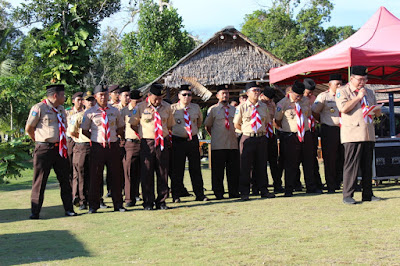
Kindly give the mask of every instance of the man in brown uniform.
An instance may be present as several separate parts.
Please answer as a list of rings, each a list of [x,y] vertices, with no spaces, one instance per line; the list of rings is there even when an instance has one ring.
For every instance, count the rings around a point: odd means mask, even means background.
[[[137,110],[136,109],[137,104],[142,101],[141,100],[140,90],[133,90],[130,94],[130,103],[125,107],[121,111],[121,116],[125,122],[125,155],[123,159],[124,174],[125,180],[125,207],[132,207],[136,205],[136,200],[139,196],[140,172],[140,138],[138,133],[132,129],[131,125],[129,122],[131,117],[136,114]]]
[[[115,107],[120,111],[129,104],[130,100],[130,88],[129,86],[125,86],[119,89],[119,102]]]
[[[171,105],[172,113],[175,120],[175,124],[172,128],[172,147],[173,163],[174,167],[171,182],[171,190],[174,203],[175,202],[180,202],[180,194],[185,190],[183,182],[185,167],[186,157],[188,158],[189,166],[189,170],[193,191],[195,193],[197,201],[207,201],[208,199],[204,194],[204,187],[200,162],[199,142],[197,134],[198,129],[202,124],[203,120],[203,116],[199,105],[191,103],[192,93],[188,85],[181,85],[178,94],[179,102]]]
[[[217,87],[217,95],[218,103],[210,107],[204,123],[207,131],[211,137],[211,145],[212,187],[217,200],[223,199],[225,193],[223,184],[224,176],[224,169],[226,169],[226,173],[228,186],[229,198],[239,198],[239,193],[238,189],[240,170],[240,156],[238,148],[238,144],[233,121],[236,108],[229,104],[229,90],[223,85]]]
[[[260,100],[267,105],[269,112],[270,117],[270,121],[267,125],[266,131],[267,145],[267,160],[269,164],[273,182],[274,189],[274,193],[283,193],[284,191],[282,185],[282,181],[280,172],[278,168],[278,148],[277,139],[276,135],[274,131],[274,116],[276,109],[276,105],[273,99],[275,95],[275,90],[269,86],[265,86],[263,93],[260,96]],[[267,172],[267,166],[266,169]]]
[[[246,83],[247,94],[248,98],[246,102],[238,106],[233,122],[236,128],[242,131],[242,136],[240,142],[240,159],[241,171],[239,181],[239,189],[242,200],[248,200],[250,191],[250,177],[252,166],[258,189],[260,190],[262,198],[272,198],[276,196],[268,191],[268,183],[265,168],[266,170],[267,142],[265,137],[266,131],[266,125],[270,122],[270,118],[267,105],[259,101],[259,97],[261,90],[259,86],[254,82]]]
[[[323,161],[324,161],[325,177],[328,193],[335,193],[335,189],[340,189],[342,179],[343,161],[343,146],[340,140],[340,116],[338,108],[335,101],[336,91],[342,84],[342,78],[340,74],[330,74],[329,89],[326,91],[319,94],[312,106],[312,111],[314,112],[316,119],[321,123],[321,138]]]
[[[157,209],[168,209],[165,201],[168,196],[168,185],[169,151],[169,131],[174,124],[174,121],[171,108],[169,104],[162,100],[162,84],[152,84],[146,101],[139,103],[136,108],[136,113],[131,117],[130,122],[134,130],[139,133],[141,140],[140,152],[141,170],[141,177],[143,201],[144,210],[152,210],[155,204]],[[154,171],[156,172],[157,180],[157,191],[158,195],[155,199],[154,186]]]
[[[73,105],[72,108],[66,110],[66,114],[67,124],[69,128],[74,121],[72,119],[74,115],[82,111],[83,111],[83,107],[82,98],[83,92],[78,92],[72,95],[72,101]],[[75,144],[75,142],[73,138],[72,138],[69,130],[68,129],[66,133],[67,139],[68,157],[70,168],[70,178],[71,186],[73,186],[73,180],[77,178],[74,174],[73,167],[73,151]],[[78,191],[72,187],[73,196],[73,201],[76,206],[79,206],[79,196],[78,194],[74,194],[74,190],[76,192]]]
[[[72,191],[73,195],[77,195],[79,200],[79,210],[87,209],[88,192],[90,177],[90,139],[83,135],[80,126],[81,126],[84,114],[84,110],[74,115],[71,119],[72,120],[71,124],[68,128],[68,131],[74,139],[75,143],[74,148],[73,166],[74,176],[72,184]],[[85,109],[87,110],[93,107],[96,103],[95,99],[91,91],[87,91],[83,94],[83,98]]]
[[[311,114],[311,109],[307,98],[302,96],[305,88],[303,83],[296,81],[293,85],[291,90],[284,99],[278,102],[275,117],[276,124],[281,128],[281,139],[284,143],[285,166],[285,197],[292,197],[296,178],[300,162],[302,162],[307,193],[322,193],[322,190],[317,189],[314,174],[314,161],[313,140],[307,119]]]
[[[118,142],[118,135],[124,138],[124,123],[119,111],[115,108],[107,104],[108,98],[108,90],[104,87],[99,85],[94,88],[94,93],[97,104],[93,107],[85,111],[81,126],[83,134],[91,139],[92,145],[90,155],[90,176],[89,199],[89,213],[95,213],[100,206],[101,192],[100,187],[103,177],[104,164],[109,170],[111,182],[112,196],[114,211],[124,212],[126,209],[123,207],[122,194],[121,166],[120,154]]]
[[[336,102],[342,118],[341,135],[340,135],[344,148],[343,190],[343,202],[346,204],[355,204],[353,197],[357,180],[358,172],[361,169],[362,185],[362,201],[377,201],[381,199],[374,196],[372,190],[372,175],[373,153],[375,138],[375,130],[373,122],[373,116],[381,116],[380,109],[368,113],[371,107],[376,104],[376,99],[372,90],[364,88],[367,81],[367,69],[363,66],[353,66],[351,69],[351,74],[349,83],[339,88],[336,97]],[[364,111],[366,115],[363,115]]]
[[[43,203],[45,190],[47,181],[52,166],[60,184],[61,192],[61,196],[66,216],[77,216],[73,209],[71,185],[69,179],[69,164],[67,158],[67,151],[65,131],[66,131],[66,116],[64,108],[62,105],[65,101],[64,89],[64,85],[60,84],[47,85],[47,99],[46,99],[32,107],[25,128],[26,132],[35,143],[35,149],[33,155],[33,165],[34,169],[32,186],[31,203],[31,219],[39,219],[39,214]]]
[[[119,99],[120,89],[119,85],[110,85],[108,88],[108,90],[110,98],[108,102],[108,104],[114,107],[116,107],[119,103]]]

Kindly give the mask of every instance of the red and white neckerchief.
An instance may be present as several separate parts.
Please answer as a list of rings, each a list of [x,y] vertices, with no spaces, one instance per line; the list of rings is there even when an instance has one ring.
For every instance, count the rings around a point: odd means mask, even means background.
[[[261,118],[258,112],[257,108],[259,105],[259,103],[255,104],[257,105],[250,105],[252,106],[251,123],[252,128],[255,133],[257,133],[259,128],[261,128],[262,125]]]
[[[295,108],[297,121],[297,129],[298,127],[297,135],[298,139],[300,142],[304,142],[304,136],[305,132],[304,125],[304,119],[301,108],[299,103],[296,102],[295,104]]]
[[[155,106],[151,105],[154,111],[154,118],[155,126],[154,124],[155,130],[155,147],[160,146],[161,150],[161,152],[164,148],[164,142],[163,133],[162,122],[161,117],[158,111],[159,106],[157,107],[153,107]]]
[[[62,157],[67,158],[67,151],[66,134],[66,130],[65,125],[62,119],[61,113],[55,108],[52,106],[51,105],[52,110],[56,113],[58,121],[59,135],[59,155]],[[47,101],[46,99],[42,101],[49,106],[50,106]]]
[[[169,138],[170,146],[172,149],[172,130],[169,130]]]
[[[364,96],[361,101],[361,107],[363,112],[363,116],[365,123],[370,124],[373,122],[373,118],[370,112],[375,106],[376,105],[369,106],[369,104],[365,96]]]
[[[230,129],[229,114],[229,106],[223,106],[224,110],[225,122],[225,127],[228,131]]]
[[[186,131],[190,140],[192,140],[192,125],[189,113],[188,111],[189,107],[184,107],[184,113],[185,129]]]
[[[314,132],[315,130],[315,119],[312,114],[308,119],[309,126],[311,131]]]
[[[340,113],[339,111],[339,125],[341,128],[342,124],[341,111]]]
[[[110,129],[109,122],[106,110],[109,109],[107,106],[103,108],[101,107],[99,107],[99,109],[102,113],[102,120],[101,118],[102,126],[102,131],[101,129],[102,137],[102,144],[103,148],[106,148],[106,145],[107,143],[109,148],[110,146]]]
[[[269,122],[266,126],[266,134],[267,138],[272,138],[274,134],[272,122]]]

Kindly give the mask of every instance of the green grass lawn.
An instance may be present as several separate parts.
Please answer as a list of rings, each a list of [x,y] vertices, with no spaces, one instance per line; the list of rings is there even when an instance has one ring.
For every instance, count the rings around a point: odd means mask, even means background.
[[[299,264],[400,264],[400,225],[398,216],[400,212],[400,187],[389,181],[374,189],[375,195],[386,199],[380,202],[370,202],[349,206],[342,203],[341,193],[310,196],[300,192],[291,198],[284,198],[280,193],[276,199],[261,199],[257,197],[251,197],[251,201],[228,200],[204,202],[195,202],[193,197],[182,198],[182,204],[172,204],[169,198],[167,202],[172,209],[165,211],[143,211],[141,206],[131,207],[127,213],[112,212],[112,208],[90,216],[81,211],[79,217],[64,217],[58,186],[53,173],[46,190],[44,203],[40,220],[29,220],[30,208],[30,186],[32,171],[26,171],[22,178],[0,186],[0,265],[29,264],[68,264],[72,265],[141,264],[195,264],[200,265]],[[215,199],[211,191],[210,170],[203,169],[206,192],[210,199]],[[191,188],[187,172],[185,181],[189,190]],[[356,200],[361,200],[361,192],[355,195]],[[111,199],[107,198],[106,202],[111,205]]]

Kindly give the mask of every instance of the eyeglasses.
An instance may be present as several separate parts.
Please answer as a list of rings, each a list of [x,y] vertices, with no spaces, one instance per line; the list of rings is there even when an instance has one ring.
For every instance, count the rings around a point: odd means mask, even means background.
[[[190,93],[182,93],[184,94],[180,94],[185,97],[187,96],[190,97],[193,95]]]
[[[261,91],[261,89],[252,89],[248,90],[251,91],[255,93],[260,93]]]
[[[366,78],[362,78],[364,77],[358,78],[353,76],[353,78],[357,80],[359,82],[366,82],[369,80]]]

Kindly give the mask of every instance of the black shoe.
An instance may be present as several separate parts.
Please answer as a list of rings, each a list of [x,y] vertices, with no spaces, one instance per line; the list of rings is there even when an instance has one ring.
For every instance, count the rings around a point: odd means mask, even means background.
[[[173,203],[180,203],[181,202],[180,198],[174,198],[173,201]]]
[[[241,200],[246,201],[250,200],[249,199],[249,195],[243,194],[240,196]]]
[[[292,197],[293,195],[293,193],[291,192],[285,192],[284,197]]]
[[[97,212],[97,209],[91,208],[89,208],[88,214],[93,214]]]
[[[73,211],[65,211],[65,216],[78,216],[76,215],[78,214]]]
[[[216,200],[220,200],[225,199],[223,195],[215,195]]]
[[[382,199],[378,197],[373,196],[369,199],[367,199],[363,198],[362,201],[381,201]]]
[[[73,200],[73,205],[77,207],[81,206],[80,205],[79,203],[80,199],[77,197],[76,196]]]
[[[165,203],[163,203],[159,205],[156,205],[156,209],[161,210],[165,210],[169,209]]]
[[[125,207],[134,207],[135,206],[135,202],[127,202],[126,204],[125,202]]]
[[[264,193],[262,193],[261,196],[261,198],[275,198],[275,194],[268,192]]]
[[[28,217],[31,219],[39,219],[39,214],[33,214],[33,213]]]
[[[347,198],[343,198],[343,203],[348,204],[356,204],[356,201],[351,197],[345,197]]]
[[[106,209],[111,207],[107,206],[103,201],[101,202],[100,203],[100,208],[102,209]]]
[[[87,209],[87,205],[86,204],[82,204],[81,206],[80,204],[79,210],[86,210]]]
[[[190,194],[185,188],[185,191],[179,194],[180,197],[184,197],[193,196],[193,194]]]
[[[309,194],[323,194],[323,191],[320,189],[313,189],[311,190],[306,190],[306,193]]]
[[[153,210],[153,206],[144,206],[144,210]]]
[[[275,194],[280,193],[284,193],[285,191],[283,187],[278,187],[280,188],[275,188],[274,191]]]
[[[124,212],[128,211],[123,207],[118,207],[120,208],[114,208],[114,211]]]
[[[328,189],[327,193],[330,194],[334,194],[336,191],[333,189]]]
[[[253,191],[252,190],[252,195],[255,196],[261,195],[259,194],[261,193],[257,190]]]
[[[196,197],[196,199],[194,200],[199,201],[209,201],[209,199],[205,196],[201,197]]]
[[[295,193],[296,192],[299,192],[303,191],[303,187],[301,186],[294,188]]]
[[[238,194],[231,194],[233,195],[229,195],[230,200],[232,198],[240,198],[240,195]]]

